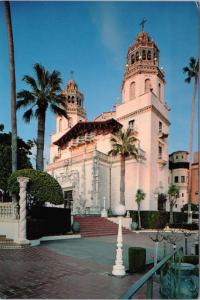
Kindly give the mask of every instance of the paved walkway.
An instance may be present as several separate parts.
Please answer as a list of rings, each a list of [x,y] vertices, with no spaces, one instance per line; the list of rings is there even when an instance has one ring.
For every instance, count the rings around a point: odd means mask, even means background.
[[[50,242],[43,243],[42,246],[38,247],[21,250],[0,250],[0,298],[41,298],[88,299],[117,299],[137,280],[141,277],[141,274],[128,275],[123,278],[117,278],[110,275],[114,261],[116,236],[110,236],[108,237],[92,238]],[[153,242],[149,239],[148,234],[139,234],[124,235],[125,244],[124,251],[124,259],[127,269],[128,265],[127,255],[129,246],[146,246],[150,258],[152,252]],[[145,286],[137,295],[137,299],[144,298],[145,292]],[[155,285],[157,298],[159,298],[158,293],[158,286]]]

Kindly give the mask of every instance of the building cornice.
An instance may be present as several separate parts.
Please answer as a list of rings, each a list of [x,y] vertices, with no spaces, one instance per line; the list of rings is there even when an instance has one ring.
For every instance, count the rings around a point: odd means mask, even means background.
[[[118,121],[120,121],[132,116],[133,116],[146,112],[150,110],[154,112],[164,123],[169,126],[171,124],[165,116],[163,116],[163,115],[154,105],[151,105],[147,106],[141,109],[135,111],[131,113],[125,115],[125,116],[117,118]]]

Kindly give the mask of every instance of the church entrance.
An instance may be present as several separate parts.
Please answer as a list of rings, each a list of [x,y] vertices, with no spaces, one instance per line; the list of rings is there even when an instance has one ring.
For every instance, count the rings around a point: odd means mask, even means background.
[[[167,200],[166,195],[161,193],[162,194],[158,194],[158,210],[161,211],[166,211],[166,202]]]
[[[69,191],[64,191],[64,208],[68,208],[71,209],[72,207],[73,201],[72,190],[67,190]]]

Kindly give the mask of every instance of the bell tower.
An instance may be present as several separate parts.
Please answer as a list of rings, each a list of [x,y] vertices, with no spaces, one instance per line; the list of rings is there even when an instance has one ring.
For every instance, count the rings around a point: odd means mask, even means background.
[[[77,83],[71,78],[68,82],[65,89],[63,90],[62,95],[65,97],[66,101],[66,107],[65,107],[68,117],[68,119],[65,118],[60,116],[57,116],[56,128],[57,133],[60,132],[65,132],[65,131],[70,129],[71,128],[77,123],[81,121],[85,121],[87,120],[86,115],[83,104],[84,104],[84,98],[83,94],[79,91]]]
[[[124,77],[122,85],[122,102],[131,101],[147,92],[151,91],[155,94],[159,101],[164,102],[164,87],[165,81],[163,72],[159,65],[159,50],[156,44],[147,33],[142,30],[137,36],[133,44],[128,48],[127,59],[127,64],[126,62]],[[144,27],[141,28],[144,29]]]
[[[160,52],[158,47],[148,33],[144,31],[144,22],[143,20],[141,30],[136,37],[133,43],[128,49],[126,62],[122,86],[122,103],[116,106],[116,119],[122,124],[125,129],[129,128],[132,132],[133,136],[137,139],[141,149],[145,152],[145,160],[136,162],[132,161],[132,163],[127,161],[126,172],[126,187],[127,185],[126,199],[127,207],[131,207],[133,200],[138,189],[142,189],[146,194],[145,200],[142,204],[141,210],[155,210],[160,209],[158,198],[160,194],[166,194],[168,187],[168,141],[169,127],[170,123],[168,119],[168,107],[165,101],[164,95],[165,77],[164,73],[160,65]],[[133,188],[130,177],[136,183]],[[130,190],[128,186],[130,183]]]

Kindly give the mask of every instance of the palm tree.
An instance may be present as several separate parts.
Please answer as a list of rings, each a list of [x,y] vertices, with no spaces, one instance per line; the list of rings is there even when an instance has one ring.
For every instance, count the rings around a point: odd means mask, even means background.
[[[120,155],[121,159],[121,167],[120,188],[120,204],[125,205],[125,162],[127,157],[130,156],[134,157],[137,160],[140,156],[139,149],[135,146],[134,142],[137,140],[132,135],[132,130],[130,129],[126,129],[128,130],[124,131],[120,129],[115,135],[116,136],[111,138],[112,148],[109,152],[108,154],[114,156]]]
[[[65,97],[61,93],[61,87],[60,85],[62,81],[60,76],[60,72],[54,70],[51,74],[41,65],[37,63],[33,66],[36,78],[35,80],[32,76],[25,75],[22,80],[30,86],[30,90],[24,90],[20,91],[17,95],[18,100],[17,103],[17,109],[30,107],[23,115],[24,122],[29,122],[34,116],[38,119],[37,142],[36,167],[37,170],[43,171],[44,165],[43,158],[44,146],[45,126],[46,114],[48,107],[56,114],[63,116],[67,118],[67,114],[64,108],[65,104]]]
[[[0,132],[3,132],[4,130],[4,125],[2,124],[0,124]]]
[[[172,224],[173,222],[173,208],[175,205],[177,201],[177,197],[179,193],[179,189],[176,185],[172,184],[169,187],[168,191],[168,195],[170,210],[170,218],[169,223]]]
[[[138,207],[138,229],[141,229],[141,222],[140,211],[140,207],[141,201],[142,201],[144,200],[146,195],[143,191],[142,189],[138,189],[136,194],[136,198],[135,202],[136,200]]]
[[[15,172],[17,169],[17,129],[16,108],[16,90],[15,71],[14,50],[13,33],[12,28],[12,24],[10,8],[10,3],[9,1],[5,1],[5,8],[6,24],[8,35],[8,40],[9,56],[10,72],[10,76],[11,102],[11,122],[12,142],[12,172]]]
[[[193,133],[194,127],[195,107],[195,101],[197,90],[198,79],[199,71],[199,61],[196,61],[196,59],[192,57],[190,59],[189,65],[183,68],[183,72],[187,74],[187,77],[185,78],[185,82],[190,83],[191,83],[192,79],[194,79],[194,85],[192,101],[191,123],[190,126],[190,142],[189,161],[189,169],[188,188],[188,197],[189,195],[188,204],[188,223],[190,223],[192,222],[191,215],[191,206],[192,198],[191,200],[192,194],[192,190],[191,192],[192,187],[191,180],[191,170],[193,155]]]

